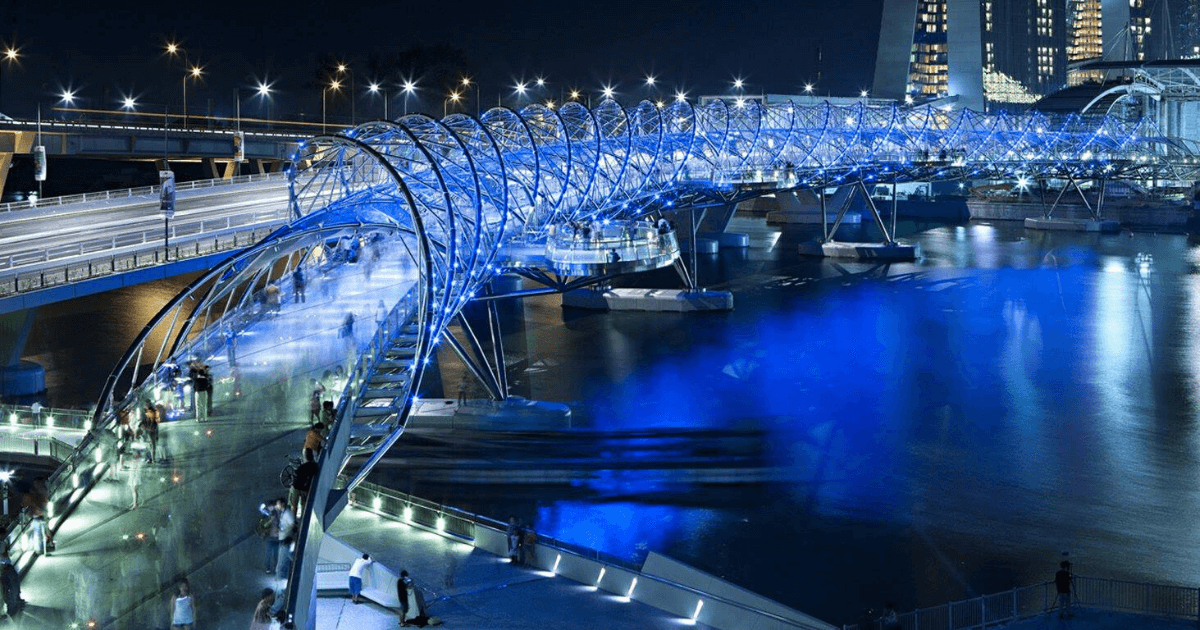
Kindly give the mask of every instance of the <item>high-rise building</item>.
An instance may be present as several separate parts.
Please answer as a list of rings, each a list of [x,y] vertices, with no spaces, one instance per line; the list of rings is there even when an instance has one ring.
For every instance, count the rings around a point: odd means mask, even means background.
[[[1067,85],[1105,79],[1099,70],[1068,71],[1070,65],[1095,59],[1139,61],[1200,55],[1200,0],[885,0],[873,91],[877,97],[921,100],[955,95],[960,106],[981,109],[1021,108]]]
[[[1066,76],[1067,18],[1066,0],[885,0],[876,74],[875,94],[895,98],[933,98],[956,95],[961,105],[980,109],[1024,105],[1063,85]],[[903,66],[903,85],[896,80],[896,73]],[[947,27],[963,23],[964,28]]]

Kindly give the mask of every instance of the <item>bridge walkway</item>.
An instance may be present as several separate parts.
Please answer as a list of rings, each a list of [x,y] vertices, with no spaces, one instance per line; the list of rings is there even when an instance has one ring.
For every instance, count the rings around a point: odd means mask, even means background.
[[[342,512],[329,533],[345,544],[372,555],[377,562],[395,573],[406,569],[425,595],[429,614],[441,618],[447,626],[462,630],[489,630],[497,628],[531,630],[560,627],[585,627],[618,630],[665,630],[677,628],[685,621],[644,603],[619,597],[547,572],[516,567],[504,559],[463,542],[459,542],[366,510],[353,509]],[[390,628],[397,625],[397,612],[374,603],[354,606],[343,592],[326,590],[318,601],[316,627],[324,629]],[[345,592],[346,572],[337,573]],[[689,627],[707,628],[703,623]]]
[[[22,628],[61,628],[95,619],[105,628],[163,628],[175,577],[187,574],[196,594],[203,627],[245,627],[262,588],[273,585],[273,578],[263,572],[263,543],[253,532],[261,502],[287,493],[278,480],[286,456],[298,456],[307,429],[312,379],[354,358],[374,333],[374,314],[380,295],[407,292],[413,281],[400,263],[386,260],[373,265],[341,265],[309,277],[306,302],[297,305],[289,291],[278,314],[264,313],[237,337],[237,345],[203,358],[211,365],[216,381],[212,416],[203,424],[191,417],[162,424],[158,454],[163,464],[136,464],[126,471],[116,467],[114,439],[101,440],[99,482],[55,533],[56,551],[35,561],[28,538],[18,544],[20,568],[28,567],[22,592],[29,605]],[[342,331],[348,312],[361,322],[348,337]],[[163,391],[160,400],[171,407],[175,393]],[[134,510],[131,484],[139,487],[138,507]],[[340,391],[340,384],[328,382],[331,392]]]

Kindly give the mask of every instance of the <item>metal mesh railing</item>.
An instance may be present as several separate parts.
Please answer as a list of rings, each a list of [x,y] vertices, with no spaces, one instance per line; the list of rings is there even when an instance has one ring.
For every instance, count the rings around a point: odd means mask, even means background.
[[[970,630],[987,628],[1051,612],[1057,601],[1056,584],[1048,582],[910,612],[899,616],[899,627],[905,630]],[[1162,618],[1200,619],[1200,592],[1199,588],[1076,576],[1071,605],[1082,608],[1137,614]],[[843,625],[844,630],[887,630],[888,626],[881,619],[871,623]]]
[[[81,203],[127,199],[137,197],[157,197],[161,186],[153,185],[126,189],[110,190],[40,199],[9,202],[0,204],[0,213],[4,212],[70,205]],[[176,185],[176,191],[183,191],[213,188],[246,183],[286,179],[286,175],[283,171],[270,173],[245,175],[224,179],[223,178],[183,182]]]

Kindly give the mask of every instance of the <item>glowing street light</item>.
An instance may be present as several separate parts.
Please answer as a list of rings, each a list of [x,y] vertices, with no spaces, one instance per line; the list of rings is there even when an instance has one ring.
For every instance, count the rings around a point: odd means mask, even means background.
[[[580,97],[580,92],[577,90],[571,90],[569,94],[570,94],[570,98],[573,100],[578,100]]]
[[[19,57],[20,57],[18,49],[12,46],[7,46],[4,48],[2,60],[6,63],[0,65],[0,71],[4,70],[2,69],[5,64],[10,66],[19,62]],[[2,94],[3,78],[3,73],[0,72],[0,94]]]
[[[527,85],[523,82],[518,82],[515,87],[516,94],[520,96],[524,96],[527,90]]]
[[[613,87],[608,85],[604,85],[602,89],[602,95],[607,99],[613,99],[615,92]]]
[[[452,91],[448,96],[443,102],[443,119],[448,115],[448,109],[447,111],[448,104],[452,102],[457,105],[461,97],[461,93],[457,91]]]
[[[352,111],[351,118],[351,125],[356,124],[356,76],[352,68],[343,62],[339,62],[336,67],[338,75],[349,74],[351,84],[350,89]]]
[[[464,76],[461,81],[462,86],[469,96],[470,88],[474,87],[475,94],[476,116],[478,116],[480,112],[480,86],[477,82],[473,82],[470,77],[466,77]]]
[[[133,111],[136,106],[136,100],[131,96],[124,96],[122,102],[122,108],[128,111]]]
[[[409,79],[405,79],[402,84],[402,91],[404,95],[404,115],[407,115],[408,102],[409,96],[413,94],[417,88],[417,86],[415,82]]]
[[[864,89],[860,91],[860,98],[867,98],[869,93],[868,90]]]
[[[189,79],[196,81],[200,79],[203,73],[202,67],[198,65],[192,65],[185,74],[182,81],[183,97],[183,124],[186,129],[188,123],[187,100],[187,86]]]
[[[373,95],[378,95],[381,91],[381,87],[379,83],[371,82],[368,87],[368,91]],[[384,120],[389,120],[388,111],[388,101],[389,99],[385,90],[383,94],[384,116],[383,115]]]
[[[676,91],[675,98],[676,102],[686,102],[687,96],[685,92],[681,91]]]
[[[656,82],[656,78],[652,75],[647,75],[645,79],[645,83],[647,87],[654,87]]]
[[[64,89],[60,95],[61,102],[65,105],[70,106],[74,104],[75,95],[75,91],[68,89]]]
[[[734,89],[739,90],[743,90],[745,86],[745,83],[743,79],[739,77],[735,77],[733,84]]]
[[[271,96],[272,93],[271,84],[264,81],[259,81],[256,86],[255,90],[258,97],[267,101],[267,125],[270,129],[271,121],[271,105],[272,101]]]
[[[546,83],[544,78],[540,77],[538,77],[535,82],[536,86],[540,88],[544,88]]]
[[[809,94],[813,93],[814,89],[814,85],[811,83],[806,83],[804,86],[804,93]]]
[[[327,118],[326,114],[327,110],[326,105],[326,96],[330,90],[339,91],[341,87],[340,81],[333,79],[322,91],[322,132],[326,133],[326,124]]]

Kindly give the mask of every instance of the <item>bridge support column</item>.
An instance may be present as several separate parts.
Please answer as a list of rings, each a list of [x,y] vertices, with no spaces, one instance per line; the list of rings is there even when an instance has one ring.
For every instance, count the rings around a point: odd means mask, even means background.
[[[817,241],[801,244],[799,250],[802,255],[869,260],[886,260],[890,261],[913,260],[919,255],[919,246],[902,244],[894,241],[895,219],[895,208],[893,204],[892,231],[888,228],[861,180],[854,184],[850,196],[842,206],[832,228],[827,233],[827,237],[822,241]],[[836,242],[834,238],[855,193],[861,194],[876,225],[883,237],[883,243]]]
[[[14,156],[19,153],[23,154],[32,153],[33,144],[36,137],[33,133],[21,131],[6,131],[0,133],[0,196],[2,196],[6,185],[7,178]]]
[[[1068,177],[1068,184],[1060,190],[1053,204],[1044,213],[1042,218],[1026,218],[1024,224],[1027,229],[1062,231],[1078,231],[1108,233],[1115,233],[1120,231],[1120,224],[1116,221],[1105,221],[1101,215],[1105,198],[1107,180],[1100,180],[1098,196],[1095,206],[1092,205],[1074,177]],[[1090,219],[1077,219],[1069,218],[1055,219],[1052,215],[1068,188],[1073,188],[1088,211]]]
[[[22,361],[21,357],[36,315],[36,309],[27,309],[0,315],[0,357],[3,361],[0,365],[0,397],[7,399],[36,396],[45,392],[45,371],[43,367],[31,361]]]

